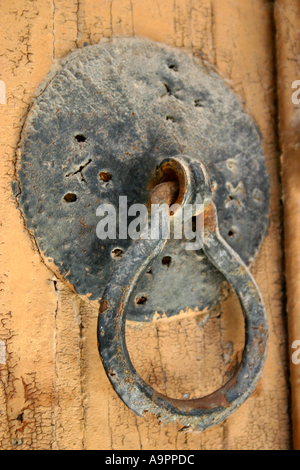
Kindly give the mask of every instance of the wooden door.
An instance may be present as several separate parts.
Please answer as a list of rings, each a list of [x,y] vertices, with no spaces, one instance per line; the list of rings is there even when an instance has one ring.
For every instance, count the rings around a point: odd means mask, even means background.
[[[277,121],[276,41],[274,11],[274,2],[262,0],[26,0],[1,1],[0,79],[6,84],[6,104],[0,104],[1,141],[0,146],[0,421],[0,449],[152,449],[181,450],[214,449],[291,449],[292,428],[289,404],[288,352],[289,348],[286,325],[283,262],[283,214],[281,202],[280,155]],[[251,398],[227,421],[203,433],[184,433],[170,425],[160,427],[154,420],[138,418],[125,406],[112,389],[100,362],[96,339],[97,307],[84,302],[56,277],[44,264],[35,241],[26,228],[10,186],[16,175],[17,150],[23,123],[36,90],[55,63],[74,48],[96,43],[112,36],[143,36],[192,52],[214,66],[244,101],[263,134],[263,146],[271,179],[270,227],[262,248],[251,270],[261,290],[269,317],[270,339],[268,358],[261,381]],[[215,390],[226,381],[226,375],[240,357],[244,342],[243,322],[240,307],[234,294],[213,311],[209,321],[204,327],[196,314],[168,322],[154,323],[143,327],[127,326],[127,342],[132,359],[142,377],[154,387],[176,397],[204,395]],[[278,1],[278,25],[282,20],[279,13],[285,8],[285,1]]]

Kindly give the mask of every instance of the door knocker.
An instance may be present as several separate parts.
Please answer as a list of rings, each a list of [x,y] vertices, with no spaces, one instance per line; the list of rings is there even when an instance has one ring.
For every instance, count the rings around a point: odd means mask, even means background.
[[[199,59],[178,50],[145,39],[117,38],[75,51],[62,60],[60,66],[51,72],[37,93],[24,126],[20,143],[18,181],[14,182],[17,202],[47,264],[83,298],[99,302],[98,337],[100,355],[109,380],[120,398],[139,416],[155,414],[162,423],[173,422],[190,429],[203,430],[226,419],[250,396],[260,378],[266,357],[268,338],[268,323],[261,294],[247,267],[259,250],[267,231],[269,204],[269,178],[261,145],[259,131],[239,100],[219,75]],[[152,322],[157,311],[174,318],[183,309],[200,307],[209,310],[221,302],[220,286],[226,279],[239,298],[245,319],[246,341],[242,362],[229,382],[210,396],[188,400],[175,400],[156,392],[139,377],[130,360],[125,341],[125,319],[137,322]],[[139,203],[149,207],[153,204],[176,204],[183,210],[189,204],[192,208],[191,218],[203,217],[199,249],[187,253],[181,240],[163,238],[161,229],[157,238],[143,237],[133,240],[121,234],[118,226],[115,238],[98,239],[97,234],[97,208],[102,204],[111,204],[120,221],[120,197],[126,197],[128,206]],[[161,259],[168,256],[176,245],[173,261],[181,270],[172,274],[172,290],[181,294],[171,298],[165,294],[165,287],[170,281],[170,273],[162,267]],[[133,298],[149,288],[147,274],[150,267],[152,271],[151,291],[146,302],[137,305]],[[178,220],[177,211],[170,213],[171,224]]]

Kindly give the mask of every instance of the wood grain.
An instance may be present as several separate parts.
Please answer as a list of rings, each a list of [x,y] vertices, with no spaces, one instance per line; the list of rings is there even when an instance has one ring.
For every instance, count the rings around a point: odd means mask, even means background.
[[[126,0],[54,0],[28,1],[14,0],[0,4],[1,18],[0,77],[7,85],[7,105],[0,105],[1,144],[0,197],[0,340],[5,342],[7,363],[0,366],[0,449],[152,449],[181,450],[208,449],[289,449],[291,445],[285,318],[283,302],[282,241],[282,216],[280,204],[279,155],[276,131],[276,88],[273,3],[263,0]],[[139,418],[126,408],[112,390],[99,359],[96,341],[97,309],[79,299],[44,266],[35,243],[26,229],[12,195],[11,184],[15,171],[16,151],[25,116],[35,91],[57,59],[76,46],[95,43],[112,35],[143,36],[194,52],[215,66],[242,98],[262,131],[264,148],[272,182],[269,233],[252,270],[262,292],[270,321],[270,347],[264,374],[254,395],[226,422],[203,433],[181,433],[171,426],[159,427],[155,422]],[[203,395],[222,384],[241,355],[244,337],[240,306],[233,295],[214,312],[205,327],[197,316],[174,322],[153,324],[140,328],[127,325],[127,337],[129,351],[140,374],[155,387],[177,397]]]
[[[293,352],[292,347],[294,342],[300,340],[300,319],[299,315],[300,303],[299,291],[300,277],[300,238],[299,234],[300,224],[300,209],[299,205],[300,195],[299,185],[300,177],[300,132],[300,105],[295,105],[292,101],[292,94],[296,91],[292,87],[293,82],[300,79],[300,1],[288,0],[286,1],[276,1],[275,8],[275,13],[277,32],[278,96],[279,110],[279,132],[282,155],[281,159],[284,213],[285,243],[285,271],[287,287],[287,309],[289,329],[289,355],[291,360]],[[290,359],[290,371],[292,394],[292,406],[294,449],[300,450],[300,364],[294,364]]]

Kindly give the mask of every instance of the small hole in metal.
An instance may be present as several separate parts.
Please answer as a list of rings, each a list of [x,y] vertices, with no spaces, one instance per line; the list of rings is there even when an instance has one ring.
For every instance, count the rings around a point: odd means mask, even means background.
[[[172,262],[172,258],[169,256],[165,256],[162,260],[162,264],[168,267],[169,268]]]
[[[100,174],[99,175],[101,180],[105,182],[107,182],[111,179],[111,175],[107,172],[100,172]]]
[[[123,250],[119,248],[115,248],[111,253],[113,259],[118,260],[122,259],[123,255],[124,257],[124,252]]]
[[[169,64],[169,69],[170,69],[176,72],[178,71],[178,67],[176,65],[172,64],[170,66]]]
[[[144,295],[143,294],[140,298],[136,298],[135,301],[136,304],[139,305],[143,305],[147,303],[148,299],[148,297]]]
[[[64,196],[64,198],[65,202],[69,203],[73,203],[77,201],[77,195],[73,193],[69,193]]]
[[[228,236],[233,239],[235,237],[236,233],[234,230],[230,230],[228,233]]]
[[[86,137],[83,135],[79,134],[75,136],[75,138],[77,141],[77,142],[81,143],[86,141]]]

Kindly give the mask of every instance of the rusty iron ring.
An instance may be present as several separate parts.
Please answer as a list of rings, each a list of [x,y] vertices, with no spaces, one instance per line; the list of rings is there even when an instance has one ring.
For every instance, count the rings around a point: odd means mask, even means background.
[[[267,354],[268,332],[267,316],[261,295],[253,277],[241,259],[221,236],[218,228],[217,213],[214,203],[210,200],[211,192],[208,174],[204,166],[186,157],[175,157],[161,163],[158,173],[164,168],[174,168],[183,172],[185,188],[181,197],[183,203],[205,203],[203,249],[206,255],[231,284],[240,301],[245,319],[246,340],[242,361],[234,376],[220,389],[208,396],[198,399],[184,400],[172,399],[157,392],[143,381],[132,364],[126,347],[125,334],[126,313],[131,301],[133,289],[140,277],[147,269],[162,250],[166,243],[165,239],[135,241],[124,257],[115,271],[106,288],[101,302],[98,323],[98,338],[99,350],[105,370],[114,389],[126,405],[139,416],[145,416],[149,413],[155,415],[161,423],[174,423],[187,429],[202,431],[228,418],[253,392],[261,375]]]

